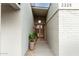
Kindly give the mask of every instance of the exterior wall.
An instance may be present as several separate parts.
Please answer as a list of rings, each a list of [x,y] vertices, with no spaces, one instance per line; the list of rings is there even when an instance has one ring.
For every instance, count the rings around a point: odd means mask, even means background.
[[[60,49],[59,47],[59,52],[60,54],[58,55],[72,56],[79,56],[79,10],[60,10],[59,13],[59,45]]]
[[[6,5],[2,5],[1,8],[2,8],[1,11],[2,9],[1,13],[2,11],[1,16],[1,53],[4,53],[0,55],[9,56],[19,56],[24,55],[27,49],[28,45],[28,40],[27,36],[28,38],[28,34],[32,29],[33,23],[32,12],[30,6],[30,4],[21,4],[20,9],[21,10],[16,10],[11,7],[12,6]]]
[[[17,10],[17,11],[13,9],[13,8],[8,5],[2,5],[1,8],[1,53],[4,53],[0,55],[4,55],[8,56],[13,55],[21,55],[21,45],[20,47],[21,43],[21,23],[20,14],[20,10]]]
[[[60,5],[59,10],[60,8],[59,13],[59,55],[62,56],[79,56],[79,4],[75,3],[77,4],[71,4],[71,6],[67,7],[61,7]],[[68,4],[67,3],[67,5],[68,5]]]
[[[58,30],[58,17],[59,13],[57,12],[56,12],[58,8],[57,9],[58,5],[54,3],[53,5],[52,3],[49,9],[47,17],[47,22],[46,20],[47,24],[47,39],[50,47],[52,51],[53,54],[54,52],[54,55],[59,55],[59,40],[58,33],[59,35]]]
[[[51,15],[55,15],[54,14],[58,9],[58,4],[57,3],[54,3],[50,4],[50,5],[47,16],[47,21],[53,16]]]
[[[32,12],[30,4],[22,4],[21,8],[23,9],[21,11],[22,15],[21,13],[22,21],[22,55],[24,55],[26,53],[27,54],[26,50],[27,52],[28,46],[29,42],[28,44],[29,41],[28,40],[29,33],[32,32],[33,28],[34,25]],[[24,8],[24,6],[25,6],[25,7]],[[23,12],[24,12],[24,13],[23,14]]]
[[[58,10],[57,9],[55,6],[57,5],[53,4],[55,5],[52,4],[52,8],[51,9],[51,5],[48,12],[47,21],[47,37],[49,44],[52,49],[53,53],[56,55],[58,55],[58,51],[60,56],[79,56],[79,45],[78,47],[79,43],[79,36],[78,38],[79,34],[79,5],[78,7],[79,4],[75,3],[77,4],[73,3],[62,3],[64,4],[59,4],[59,9],[58,7],[59,10],[55,13],[54,11]],[[53,15],[54,13],[54,16],[51,15]]]
[[[0,5],[0,44],[1,42],[1,3]],[[1,48],[0,49],[0,53],[1,53]],[[1,43],[0,46],[1,47]],[[1,55],[2,54],[0,54],[0,55]]]

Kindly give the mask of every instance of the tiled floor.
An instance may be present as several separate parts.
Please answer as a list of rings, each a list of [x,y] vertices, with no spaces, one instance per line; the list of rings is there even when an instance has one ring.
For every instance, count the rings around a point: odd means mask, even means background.
[[[28,56],[53,56],[53,55],[50,48],[49,47],[46,41],[42,40],[38,40],[34,50],[32,51],[28,51]]]

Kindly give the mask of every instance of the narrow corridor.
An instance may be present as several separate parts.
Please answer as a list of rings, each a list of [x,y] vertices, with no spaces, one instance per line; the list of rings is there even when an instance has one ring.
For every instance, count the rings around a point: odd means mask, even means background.
[[[31,56],[53,56],[52,52],[49,46],[48,45],[46,38],[46,26],[45,28],[46,24],[46,18],[48,10],[50,4],[46,4],[47,5],[48,6],[44,6],[45,4],[41,4],[41,5],[40,4],[37,5],[40,5],[38,6],[36,5],[38,4],[34,4],[32,4],[32,9],[34,17],[34,23],[33,32],[34,30],[37,34],[37,39],[38,37],[36,44],[35,43],[35,48],[32,50],[29,49],[28,54],[26,55]],[[43,5],[43,6],[41,6],[42,5]],[[36,7],[36,8],[35,9],[35,7]]]
[[[79,56],[79,3],[0,3],[1,14],[0,29],[0,56]]]
[[[47,41],[42,40],[38,40],[34,50],[32,51],[28,51],[28,56],[53,56],[53,55],[50,48],[49,47]]]

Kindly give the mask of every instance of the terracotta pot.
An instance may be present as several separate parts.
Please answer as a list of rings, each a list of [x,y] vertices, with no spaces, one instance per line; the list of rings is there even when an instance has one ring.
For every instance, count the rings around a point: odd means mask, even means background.
[[[35,42],[30,42],[30,50],[33,50],[35,45]]]

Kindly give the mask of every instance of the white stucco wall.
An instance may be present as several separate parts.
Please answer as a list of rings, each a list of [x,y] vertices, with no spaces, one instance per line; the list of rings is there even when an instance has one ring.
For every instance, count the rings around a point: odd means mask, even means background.
[[[31,30],[32,32],[33,21],[32,10],[31,12],[30,4],[21,4],[20,9],[21,10],[16,10],[11,7],[6,5],[2,6],[2,10],[1,13],[2,11],[1,16],[1,27],[2,25],[1,30],[1,53],[4,53],[0,55],[11,56],[20,56],[25,54],[27,50],[28,46],[28,34]]]
[[[24,55],[26,53],[27,54],[26,50],[27,52],[28,47],[28,43],[29,45],[28,40],[29,42],[28,37],[30,32],[32,32],[34,23],[33,20],[33,16],[31,6],[30,4],[22,4],[21,8],[24,10],[21,10],[22,14],[21,13],[22,21],[22,55]],[[24,6],[25,6],[25,7],[24,8]],[[24,12],[24,13],[23,14],[23,12]]]
[[[46,19],[47,17],[47,22],[57,10],[58,8],[58,4],[56,3],[51,3],[49,8],[48,13]]]
[[[0,48],[1,46],[1,3],[0,5]],[[0,49],[0,53],[1,53],[1,47]],[[0,55],[1,55],[2,54],[0,54]]]
[[[59,40],[58,33],[59,35],[58,28],[58,24],[59,26],[58,21],[58,14],[59,16],[58,12],[56,12],[58,8],[58,4],[54,4],[56,3],[52,4],[51,5],[48,11],[47,20],[47,38],[48,42],[53,54],[55,55],[59,55]],[[54,15],[54,16],[53,17],[53,15]],[[51,19],[51,17],[52,17],[52,18]]]
[[[61,56],[79,56],[79,4],[77,3],[63,3],[59,4],[58,10],[59,9],[57,13],[55,14],[47,24],[47,37],[49,44],[52,49],[53,53],[56,55],[58,55],[58,53],[57,52],[59,51],[59,55]],[[57,9],[56,8],[54,4],[53,6],[55,7],[50,8],[49,10],[51,9],[51,10],[49,13],[49,11],[48,11],[49,15],[48,13],[49,16],[47,16],[47,22],[49,18],[50,20],[50,17],[53,15],[51,14],[54,13],[54,11],[57,11],[52,9]],[[57,50],[59,46],[59,50],[57,51]],[[52,13],[51,13],[50,12],[53,11],[52,12]],[[58,36],[56,35],[59,34]]]
[[[16,55],[21,55],[21,23],[20,14],[20,10],[15,11],[17,10],[15,10],[11,7],[7,5],[2,5],[1,8],[1,52],[2,54],[0,55],[7,55],[5,56]]]
[[[79,56],[79,10],[60,10],[59,13],[59,44],[60,50],[59,48],[60,55],[73,56],[71,55],[75,56]]]
[[[1,33],[1,3],[0,5],[0,35]]]
[[[59,8],[60,9],[59,12],[59,55],[62,56],[79,56],[79,4],[75,3],[77,4],[74,3],[71,3],[72,6],[70,7],[61,7],[61,4]]]

